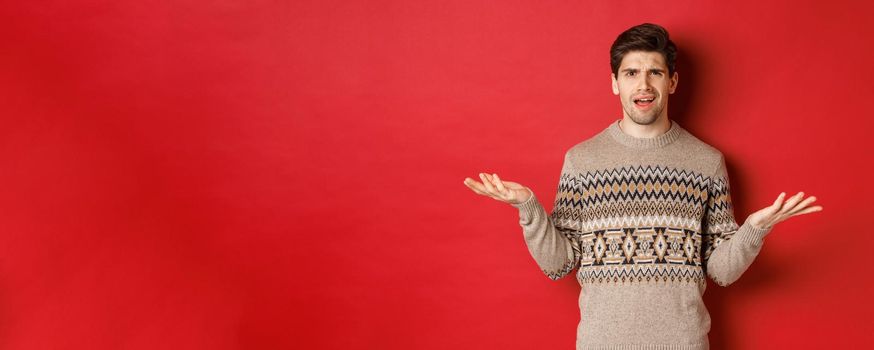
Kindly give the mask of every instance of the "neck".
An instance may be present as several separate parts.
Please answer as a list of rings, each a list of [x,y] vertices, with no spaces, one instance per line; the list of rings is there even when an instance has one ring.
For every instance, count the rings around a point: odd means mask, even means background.
[[[646,125],[636,123],[630,118],[625,115],[619,123],[620,130],[624,133],[631,136],[639,138],[652,138],[667,132],[671,126],[671,122],[667,116],[661,116],[653,123]]]
[[[676,141],[684,132],[678,123],[674,121],[669,121],[667,130],[651,137],[635,137],[622,129],[630,125],[637,125],[629,123],[625,118],[611,123],[606,132],[616,141],[623,145],[637,149],[652,149],[664,147]],[[623,125],[621,128],[620,123]]]

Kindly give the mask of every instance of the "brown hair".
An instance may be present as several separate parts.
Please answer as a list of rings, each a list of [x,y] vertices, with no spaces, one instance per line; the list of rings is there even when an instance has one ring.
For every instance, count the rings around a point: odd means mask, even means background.
[[[618,76],[618,70],[623,58],[625,54],[631,51],[649,51],[658,52],[662,54],[668,67],[668,75],[672,76],[675,70],[675,66],[677,51],[675,44],[670,40],[669,35],[666,29],[658,25],[649,23],[644,23],[628,29],[620,34],[613,43],[610,50],[610,61],[613,74]]]

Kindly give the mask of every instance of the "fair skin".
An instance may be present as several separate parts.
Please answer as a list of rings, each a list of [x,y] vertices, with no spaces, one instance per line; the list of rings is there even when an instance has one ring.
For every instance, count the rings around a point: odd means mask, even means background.
[[[618,76],[611,73],[612,89],[614,94],[619,96],[623,112],[623,118],[620,122],[620,127],[625,133],[638,138],[648,138],[655,137],[667,131],[670,127],[670,121],[668,115],[668,97],[675,92],[678,80],[678,72],[673,72],[672,77],[668,78],[668,69],[661,54],[656,52],[631,51],[625,55],[618,69]]]
[[[679,75],[675,71],[670,76],[662,54],[656,52],[630,51],[624,56],[618,71],[618,77],[611,73],[613,94],[619,96],[623,111],[623,118],[620,122],[620,129],[625,133],[634,137],[645,138],[655,137],[667,131],[670,127],[670,121],[667,114],[668,98],[676,89]],[[823,206],[810,206],[817,198],[812,195],[804,199],[804,192],[799,192],[788,199],[785,198],[786,192],[781,192],[772,204],[751,214],[747,219],[755,228],[767,228],[794,216],[821,211]],[[479,173],[481,182],[466,177],[463,183],[475,193],[509,204],[523,203],[534,193],[527,187],[515,182],[503,180],[496,174]]]

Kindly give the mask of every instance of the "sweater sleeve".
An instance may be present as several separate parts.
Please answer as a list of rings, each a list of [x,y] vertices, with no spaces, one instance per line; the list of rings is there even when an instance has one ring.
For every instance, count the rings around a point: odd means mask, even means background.
[[[739,227],[734,217],[728,177],[724,157],[721,153],[718,166],[708,185],[708,199],[704,221],[703,249],[703,256],[706,273],[720,286],[727,286],[735,281],[747,270],[761,250],[764,238],[770,231],[772,227],[762,228],[757,228],[746,221]]]
[[[523,203],[513,204],[519,211],[519,223],[522,228],[525,241],[530,253],[544,274],[552,280],[557,280],[569,274],[579,263],[581,254],[579,241],[573,230],[566,229],[555,225],[554,215],[548,215],[542,205],[531,190],[531,196]],[[562,172],[566,172],[568,165],[568,160],[566,156]],[[557,195],[556,204],[561,193]]]

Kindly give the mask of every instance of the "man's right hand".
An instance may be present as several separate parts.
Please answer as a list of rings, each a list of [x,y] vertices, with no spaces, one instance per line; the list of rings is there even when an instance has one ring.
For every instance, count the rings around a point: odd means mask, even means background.
[[[470,178],[465,178],[464,184],[476,193],[482,195],[490,197],[496,200],[511,204],[518,204],[526,201],[534,194],[530,189],[517,183],[509,181],[503,181],[495,174],[490,175],[480,172],[479,176],[483,182],[482,183]]]

